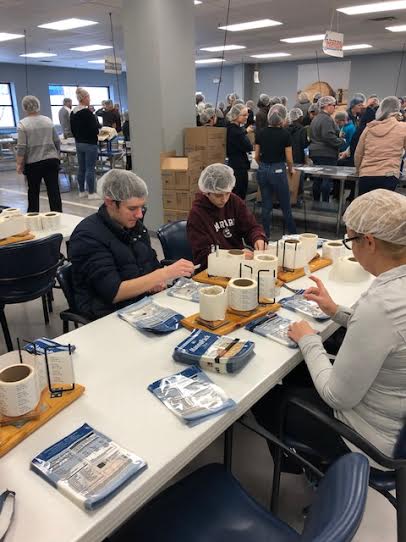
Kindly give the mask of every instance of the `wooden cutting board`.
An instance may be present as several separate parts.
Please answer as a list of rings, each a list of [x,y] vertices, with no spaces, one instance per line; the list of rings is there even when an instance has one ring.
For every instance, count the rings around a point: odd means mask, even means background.
[[[2,239],[0,239],[0,246],[5,246],[13,243],[17,243],[25,241],[34,239],[35,235],[30,232],[21,232],[23,233],[19,234]]]
[[[211,276],[208,275],[207,270],[205,270],[193,276],[193,280],[200,283],[204,283],[210,285],[217,285],[226,288],[230,280],[231,279],[227,277]],[[282,283],[281,281],[277,281],[276,286],[281,288]]]
[[[278,278],[282,281],[287,283],[302,277],[306,275],[304,268],[297,269],[293,271],[284,271],[280,267],[278,273]],[[320,257],[313,260],[309,263],[309,267],[312,274],[318,270],[319,270],[332,264],[332,260],[330,259]]]

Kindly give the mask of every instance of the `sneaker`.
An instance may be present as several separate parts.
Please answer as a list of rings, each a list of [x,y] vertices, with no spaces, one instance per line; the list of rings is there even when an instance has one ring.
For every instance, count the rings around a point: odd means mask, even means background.
[[[91,193],[93,194],[88,194],[88,199],[91,200],[97,200],[95,199],[99,200],[100,199],[98,195],[96,194],[98,193]]]
[[[88,196],[88,193],[85,191],[81,192],[79,192],[79,198],[84,198]]]

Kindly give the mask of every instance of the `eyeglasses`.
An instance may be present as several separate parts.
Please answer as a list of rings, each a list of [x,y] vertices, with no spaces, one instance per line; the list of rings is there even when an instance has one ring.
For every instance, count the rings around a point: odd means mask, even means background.
[[[363,238],[365,236],[361,235],[356,235],[358,236],[349,237],[349,238],[345,236],[344,237],[342,240],[343,244],[348,250],[352,250],[352,241]]]

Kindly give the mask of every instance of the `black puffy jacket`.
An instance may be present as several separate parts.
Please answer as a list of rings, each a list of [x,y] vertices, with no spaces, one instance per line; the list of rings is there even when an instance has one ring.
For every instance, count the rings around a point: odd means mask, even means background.
[[[69,255],[72,262],[73,280],[75,298],[79,311],[90,319],[97,319],[134,302],[146,294],[115,304],[113,302],[121,282],[148,274],[160,267],[155,251],[152,249],[148,232],[140,220],[135,227],[129,230],[123,228],[117,223],[111,219],[104,204],[96,213],[84,219],[75,229],[70,239],[69,248]]]

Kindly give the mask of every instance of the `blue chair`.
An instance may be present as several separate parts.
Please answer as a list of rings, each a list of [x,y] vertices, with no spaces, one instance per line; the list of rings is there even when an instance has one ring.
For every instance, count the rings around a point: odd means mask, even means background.
[[[74,293],[72,274],[72,263],[66,263],[58,268],[56,275],[60,286],[64,294],[68,304],[68,309],[61,312],[60,317],[63,322],[63,333],[69,332],[69,322],[73,322],[76,329],[79,324],[85,325],[90,321],[81,314],[76,305]]]
[[[157,231],[157,235],[162,247],[164,255],[164,260],[160,262],[167,265],[183,258],[192,261],[192,250],[187,237],[186,228],[187,221],[182,220],[169,223],[163,226]]]
[[[112,538],[112,542],[260,542],[348,542],[352,540],[359,527],[364,511],[367,496],[369,467],[367,459],[360,454],[350,453],[339,459],[329,470],[321,482],[305,523],[303,533],[299,534],[289,526],[266,510],[250,497],[235,478],[220,464],[211,464],[199,469],[179,482],[170,487],[149,503]]]
[[[13,350],[13,345],[9,331],[4,309],[6,305],[30,301],[42,297],[45,324],[49,324],[47,297],[51,292],[54,285],[57,268],[60,262],[60,248],[63,238],[61,234],[55,234],[45,238],[0,247],[0,321],[8,350]]]
[[[346,440],[350,442],[370,458],[377,464],[388,470],[382,470],[374,467],[370,468],[369,485],[384,496],[396,508],[397,518],[397,536],[398,542],[406,542],[406,423],[401,431],[394,452],[394,457],[389,457],[385,455],[351,428],[338,420],[333,419],[301,399],[293,396],[287,398],[282,407],[281,424],[278,436],[289,449],[293,449],[300,454],[304,455],[312,464],[323,465],[329,465],[329,458],[322,457],[318,451],[299,441],[292,435],[286,434],[285,427],[286,411],[291,406],[298,408],[308,415],[312,416],[321,423],[321,431],[323,423]],[[278,447],[275,456],[275,460],[271,504],[272,511],[277,514],[278,506],[278,501],[283,454]],[[396,490],[396,498],[391,494],[392,490]]]

